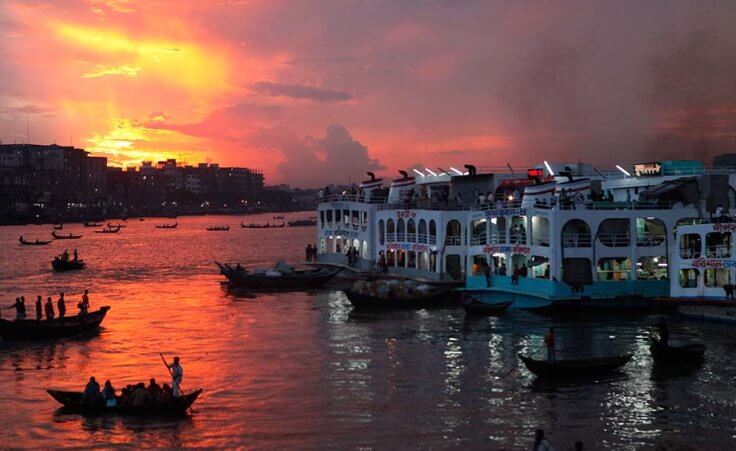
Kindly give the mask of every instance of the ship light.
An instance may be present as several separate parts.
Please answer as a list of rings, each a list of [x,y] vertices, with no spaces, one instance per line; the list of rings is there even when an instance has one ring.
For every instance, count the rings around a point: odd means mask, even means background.
[[[630,177],[631,175],[628,171],[621,166],[617,164],[616,167],[617,169],[623,173],[626,177]]]
[[[465,174],[461,171],[451,166],[450,169],[451,170],[457,174],[459,175],[463,175]]]
[[[509,195],[508,197],[508,201],[512,201],[514,200],[514,196],[513,195]]]
[[[661,267],[666,267],[669,265],[666,263],[658,263],[658,265],[656,266]]]
[[[543,163],[548,172],[549,172],[550,176],[555,176],[555,174],[550,165],[545,159],[543,162]]]
[[[426,175],[420,171],[416,169],[413,169],[414,172],[422,177],[426,177]]]
[[[436,173],[431,170],[427,168],[425,168],[425,171],[433,176],[437,176],[437,173]]]
[[[653,260],[653,262],[657,263],[659,262],[659,258],[658,257],[654,257]]]

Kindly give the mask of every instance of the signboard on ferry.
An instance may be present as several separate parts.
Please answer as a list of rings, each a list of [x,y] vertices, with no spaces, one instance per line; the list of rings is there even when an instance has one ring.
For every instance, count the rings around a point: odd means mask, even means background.
[[[701,258],[693,259],[692,266],[696,268],[722,268],[727,269],[732,268],[736,268],[736,260],[711,259]]]
[[[652,162],[648,163],[640,163],[634,165],[634,173],[636,177],[645,176],[660,176],[662,173],[662,167],[660,162]]]
[[[327,238],[336,236],[348,238],[356,238],[360,235],[358,231],[348,230],[339,230],[341,229],[335,230],[325,229],[322,233],[323,237]]]
[[[489,245],[483,247],[483,252],[487,254],[504,253],[530,255],[530,247],[526,246],[510,246],[512,245],[504,246],[493,246]]]
[[[736,223],[714,223],[713,226],[713,231],[718,232],[736,232]]]
[[[526,215],[527,211],[525,208],[499,208],[501,209],[496,209],[481,211],[473,214],[473,219],[478,219],[484,217],[488,219],[496,217],[509,216],[522,216]]]
[[[386,245],[386,250],[400,250],[409,251],[428,252],[429,250],[428,245],[422,244],[398,243],[391,243]]]

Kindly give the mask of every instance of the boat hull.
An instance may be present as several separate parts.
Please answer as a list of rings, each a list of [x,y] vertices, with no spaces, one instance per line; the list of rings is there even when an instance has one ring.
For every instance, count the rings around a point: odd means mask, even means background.
[[[463,302],[463,307],[468,315],[483,316],[495,316],[503,314],[511,305],[512,301],[501,302],[494,304],[490,304],[479,301],[471,297],[466,297]]]
[[[707,348],[702,344],[692,344],[680,346],[674,346],[665,344],[658,340],[652,339],[650,343],[650,350],[655,364],[660,365],[672,365],[679,366],[685,364],[694,364],[701,363],[704,359],[704,354]]]
[[[538,296],[532,293],[512,293],[505,291],[498,291],[491,289],[487,290],[468,290],[464,291],[465,295],[471,297],[480,303],[488,305],[496,305],[511,301],[509,308],[516,309],[523,309],[536,310],[549,309],[553,304],[552,300],[542,296]]]
[[[456,307],[459,303],[459,297],[457,293],[452,291],[450,287],[437,289],[438,290],[428,295],[414,298],[385,298],[359,294],[350,290],[344,290],[348,299],[355,308],[365,310],[401,310]]]
[[[53,260],[52,265],[53,270],[58,271],[63,271],[82,270],[85,268],[85,264],[82,260],[77,261],[73,261]]]
[[[313,288],[319,287],[334,277],[342,268],[336,268],[332,269],[320,268],[314,270],[300,271],[290,275],[274,276],[269,276],[257,274],[252,274],[245,271],[238,271],[228,266],[216,262],[220,269],[222,274],[227,278],[230,285],[237,288],[277,290],[295,290]]]
[[[679,314],[690,319],[719,322],[731,324],[736,324],[736,303],[732,302],[722,302],[724,303],[692,304],[680,305],[676,307]]]
[[[110,414],[115,415],[138,416],[181,415],[186,415],[187,411],[196,400],[203,390],[199,389],[180,397],[174,397],[169,402],[137,407],[129,406],[125,406],[107,407],[103,405],[86,406],[82,404],[82,393],[56,390],[47,390],[48,393],[66,409],[73,412],[79,412],[85,414]]]
[[[611,373],[626,365],[632,357],[632,353],[621,356],[585,359],[563,360],[552,362],[544,360],[534,360],[528,357],[521,355],[519,357],[530,371],[539,377],[552,378],[570,378],[597,375],[603,375]]]
[[[85,320],[82,320],[76,316],[66,317],[62,319],[46,320],[42,320],[38,321],[29,319],[12,321],[0,319],[0,337],[9,340],[34,340],[62,338],[96,332],[110,307],[106,306],[97,311],[90,312]]]

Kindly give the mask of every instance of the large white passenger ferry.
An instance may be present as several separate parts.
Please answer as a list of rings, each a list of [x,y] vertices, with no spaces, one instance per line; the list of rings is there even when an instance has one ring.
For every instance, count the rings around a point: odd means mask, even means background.
[[[552,306],[634,308],[651,306],[651,299],[670,297],[670,279],[680,276],[669,265],[679,255],[680,245],[674,237],[678,226],[692,224],[717,214],[729,215],[736,206],[736,171],[722,163],[708,169],[699,161],[675,160],[635,164],[630,171],[618,165],[616,171],[601,172],[586,164],[539,164],[520,176],[512,171],[480,173],[470,164],[463,169],[401,171],[401,177],[388,183],[372,175],[352,191],[325,193],[318,207],[317,237],[320,262],[346,264],[346,251],[354,249],[358,252],[357,269],[377,272],[376,262],[384,257],[392,274],[435,281],[464,281],[466,295],[487,304],[512,300],[514,308],[544,308]]]

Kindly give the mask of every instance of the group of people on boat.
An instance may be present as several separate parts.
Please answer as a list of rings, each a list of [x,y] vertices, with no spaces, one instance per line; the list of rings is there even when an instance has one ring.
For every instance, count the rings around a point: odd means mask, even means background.
[[[175,357],[172,365],[167,364],[172,376],[172,384],[159,385],[155,378],[151,378],[147,387],[143,381],[133,385],[128,385],[120,391],[120,395],[116,395],[116,391],[110,380],[106,381],[102,390],[94,376],[90,377],[82,395],[82,406],[104,406],[109,408],[118,407],[141,407],[169,403],[173,398],[183,396],[180,387],[183,376],[183,371],[179,357]]]
[[[60,260],[65,262],[69,262],[72,257],[69,252],[68,249],[65,249],[64,252],[57,257]],[[73,254],[73,262],[77,262],[79,261],[78,257],[78,253],[77,249],[74,249]]]
[[[317,262],[317,258],[318,250],[316,245],[308,244],[305,249],[305,261],[308,262]]]
[[[47,320],[51,321],[56,318],[56,313],[54,309],[54,305],[50,296],[47,298],[44,304],[40,294],[35,302],[36,320],[41,322],[44,312]],[[25,300],[25,296],[21,296],[16,299],[15,303],[8,307],[16,309],[16,320],[23,320],[27,318]],[[78,310],[78,317],[83,318],[89,313],[89,299],[88,290],[84,290],[82,300],[77,304]],[[60,293],[57,303],[58,313],[58,318],[63,319],[66,315],[66,301],[64,297],[64,293]]]
[[[359,253],[356,247],[351,246],[347,249],[346,253],[347,261],[349,267],[355,267],[358,265],[359,257]]]

